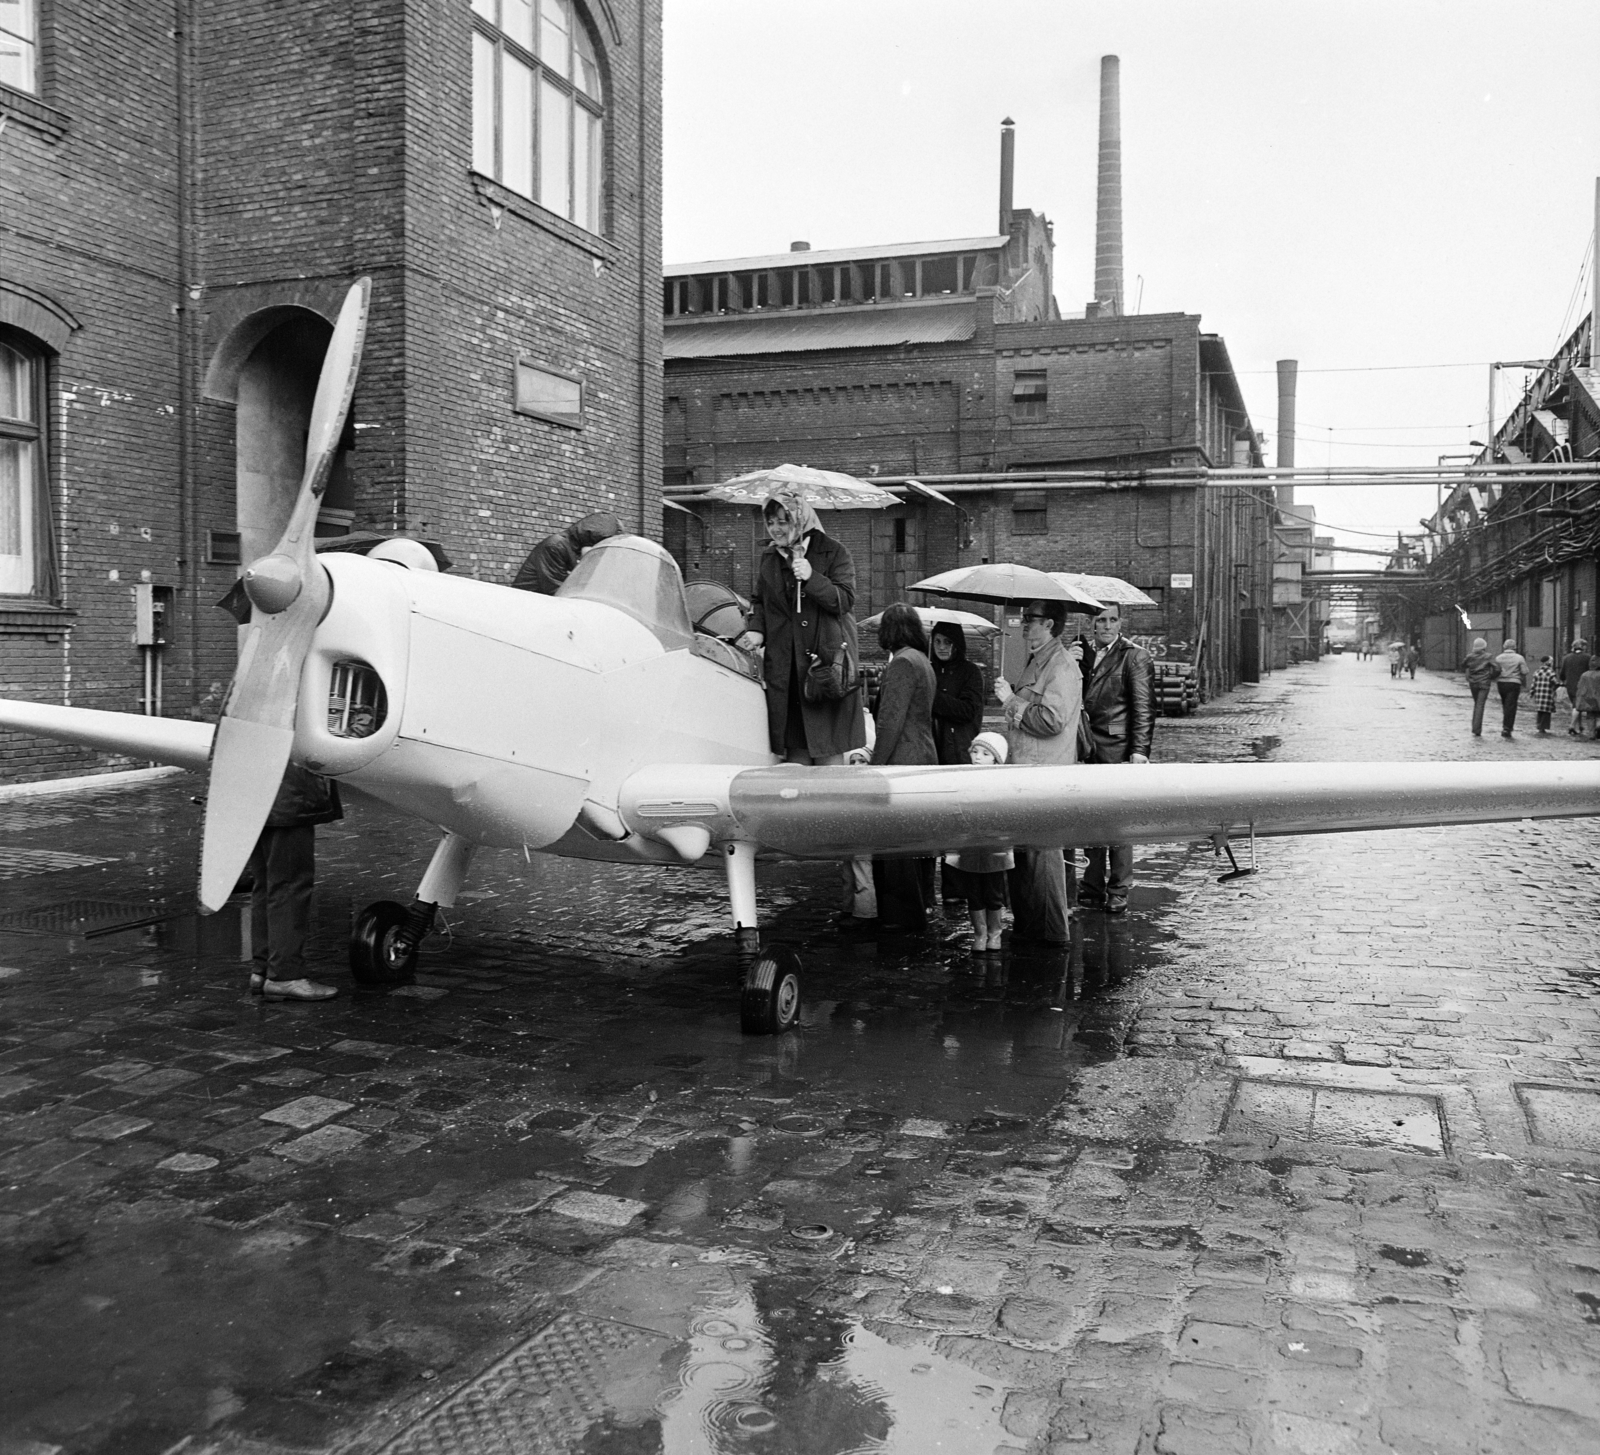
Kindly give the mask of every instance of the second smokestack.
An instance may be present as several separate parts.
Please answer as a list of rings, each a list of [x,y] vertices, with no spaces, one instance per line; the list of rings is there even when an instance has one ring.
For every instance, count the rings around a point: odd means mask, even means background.
[[[1293,469],[1295,462],[1297,359],[1284,359],[1277,361],[1278,400],[1276,461],[1278,468]],[[1295,503],[1294,486],[1291,480],[1278,483],[1275,494],[1278,507],[1283,510],[1292,510]]]
[[[1119,81],[1120,65],[1118,56],[1106,55],[1101,61],[1100,115],[1096,250],[1094,297],[1100,306],[1115,316],[1123,312],[1123,257]]]

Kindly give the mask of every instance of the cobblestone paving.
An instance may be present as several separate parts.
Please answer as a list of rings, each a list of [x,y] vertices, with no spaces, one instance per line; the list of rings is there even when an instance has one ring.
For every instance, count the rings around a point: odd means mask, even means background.
[[[1600,825],[1584,821],[1275,840],[1260,846],[1261,874],[1220,886],[1208,847],[1142,852],[1132,916],[1085,916],[1070,956],[971,958],[958,926],[909,949],[839,940],[823,907],[833,879],[815,866],[764,872],[761,898],[776,935],[807,946],[804,1028],[780,1041],[741,1038],[734,1013],[739,962],[714,878],[687,869],[648,874],[489,854],[411,987],[359,994],[338,968],[351,911],[374,897],[407,898],[431,847],[394,817],[361,807],[322,836],[317,955],[346,993],[328,1006],[267,1006],[244,995],[237,914],[190,919],[195,779],[0,805],[9,872],[0,905],[0,1452],[589,1451],[1360,1452],[1583,1452],[1600,1449],[1600,925],[1593,908]],[[1380,664],[1340,658],[1282,673],[1158,730],[1158,757],[1213,761],[1593,757],[1597,746],[1565,736],[1471,739],[1466,694],[1444,675],[1394,682]]]

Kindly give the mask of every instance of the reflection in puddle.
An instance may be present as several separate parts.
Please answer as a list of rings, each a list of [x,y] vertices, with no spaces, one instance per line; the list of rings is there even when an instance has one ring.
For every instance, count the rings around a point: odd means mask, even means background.
[[[937,1449],[989,1449],[1006,1439],[999,1417],[1006,1392],[963,1365],[943,1358],[918,1332],[881,1325],[885,1333],[786,1300],[784,1280],[767,1279],[700,1311],[695,1320],[677,1386],[660,1404],[663,1455],[728,1455],[742,1451],[793,1452],[797,1455],[921,1455]]]

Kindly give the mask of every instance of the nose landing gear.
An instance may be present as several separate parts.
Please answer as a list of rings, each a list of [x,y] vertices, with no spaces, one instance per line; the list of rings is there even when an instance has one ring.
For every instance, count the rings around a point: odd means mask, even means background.
[[[358,983],[377,985],[403,983],[411,980],[415,968],[418,945],[431,927],[436,905],[416,903],[410,909],[394,901],[379,901],[368,906],[358,915],[352,929],[349,946],[349,964]]]
[[[747,972],[743,984],[740,1006],[741,1029],[748,1034],[778,1034],[792,1029],[798,1021],[801,1003],[799,974],[801,962],[793,950],[776,946],[761,953]]]

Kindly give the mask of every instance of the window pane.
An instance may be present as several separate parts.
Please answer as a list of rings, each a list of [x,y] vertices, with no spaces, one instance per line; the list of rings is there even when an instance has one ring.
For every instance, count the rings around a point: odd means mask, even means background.
[[[572,100],[562,89],[541,78],[540,89],[540,190],[538,199],[542,205],[566,217],[572,216],[569,168]]]
[[[34,589],[33,551],[32,544],[35,445],[30,441],[0,439],[0,594],[26,595]]]
[[[569,20],[565,0],[540,0],[540,26],[539,55],[546,65],[563,77],[570,75]]]
[[[575,23],[573,35],[574,59],[574,79],[581,91],[595,100],[602,100],[599,68],[592,44],[584,27]]]
[[[0,417],[37,423],[36,397],[34,388],[33,359],[4,344],[0,344]]]
[[[578,427],[582,422],[582,387],[580,382],[548,371],[529,363],[519,361],[517,365],[515,406],[518,411],[538,414]]]
[[[472,169],[489,176],[495,175],[494,138],[494,78],[495,46],[488,38],[475,32],[473,36],[473,120]]]
[[[501,29],[511,38],[527,50],[532,51],[534,47],[533,28],[533,0],[502,0]]]
[[[602,122],[579,105],[574,111],[577,128],[574,145],[574,220],[591,232],[601,233]]]
[[[491,24],[497,24],[496,8],[496,0],[472,0],[472,7],[473,11]]]
[[[531,69],[502,52],[501,61],[502,105],[501,122],[501,173],[499,179],[505,186],[525,196],[533,198],[533,74]]]
[[[35,47],[30,43],[19,40],[7,34],[0,33],[0,83],[19,91],[32,92],[36,90]]]

